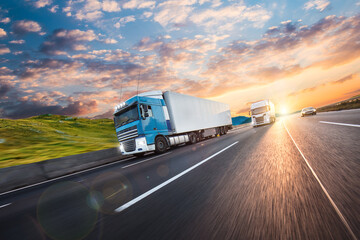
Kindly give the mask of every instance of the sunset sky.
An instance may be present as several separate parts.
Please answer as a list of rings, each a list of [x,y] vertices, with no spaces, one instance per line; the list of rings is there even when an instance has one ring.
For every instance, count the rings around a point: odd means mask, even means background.
[[[0,118],[22,118],[46,113],[87,117],[111,117],[115,105],[135,94],[139,84],[139,92],[154,90],[169,90],[228,103],[234,116],[247,114],[251,102],[269,98],[275,102],[277,109],[285,108],[290,112],[309,106],[318,107],[360,94],[360,0],[352,1],[319,0],[301,1],[295,0],[263,1],[211,0],[166,0],[162,1],[140,0],[13,0],[0,2]]]

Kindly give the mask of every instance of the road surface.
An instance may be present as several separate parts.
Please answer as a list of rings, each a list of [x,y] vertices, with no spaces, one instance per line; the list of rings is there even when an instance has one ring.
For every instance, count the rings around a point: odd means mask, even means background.
[[[321,113],[317,115],[302,118],[297,114],[280,119],[274,124],[256,128],[248,127],[235,130],[224,136],[210,139],[196,144],[177,147],[162,155],[149,154],[141,158],[127,160],[31,187],[0,195],[0,239],[206,239],[360,239],[360,109],[339,112]]]

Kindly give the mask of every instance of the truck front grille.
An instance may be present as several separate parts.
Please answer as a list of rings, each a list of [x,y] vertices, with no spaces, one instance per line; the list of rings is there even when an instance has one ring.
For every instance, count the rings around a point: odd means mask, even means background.
[[[120,143],[121,142],[134,138],[138,136],[138,133],[136,125],[131,127],[117,132],[117,136]]]
[[[133,139],[123,142],[122,143],[124,147],[124,149],[126,152],[130,152],[135,151],[136,147],[135,139]]]
[[[264,121],[264,117],[262,116],[260,117],[255,118],[257,124],[258,123],[263,123]]]

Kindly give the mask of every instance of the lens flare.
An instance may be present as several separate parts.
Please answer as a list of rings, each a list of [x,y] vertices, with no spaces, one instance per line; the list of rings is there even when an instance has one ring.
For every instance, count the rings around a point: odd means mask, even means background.
[[[51,186],[45,190],[39,199],[37,209],[37,219],[47,235],[53,239],[82,239],[88,235],[92,230],[96,223],[98,212],[97,210],[88,206],[87,201],[90,193],[86,187],[79,183],[75,182],[61,182]]]
[[[98,210],[103,213],[108,214],[114,214],[114,210],[120,206],[131,200],[133,194],[132,187],[130,183],[126,177],[121,174],[117,172],[107,172],[106,174],[102,174],[96,177],[91,186],[91,195],[88,200],[88,204],[92,207]]]

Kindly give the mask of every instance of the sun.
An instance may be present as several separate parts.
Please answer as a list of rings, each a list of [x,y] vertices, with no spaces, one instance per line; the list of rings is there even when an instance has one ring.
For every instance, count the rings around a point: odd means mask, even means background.
[[[288,110],[287,110],[286,106],[282,106],[280,109],[280,113],[283,115],[284,115],[288,114]]]

